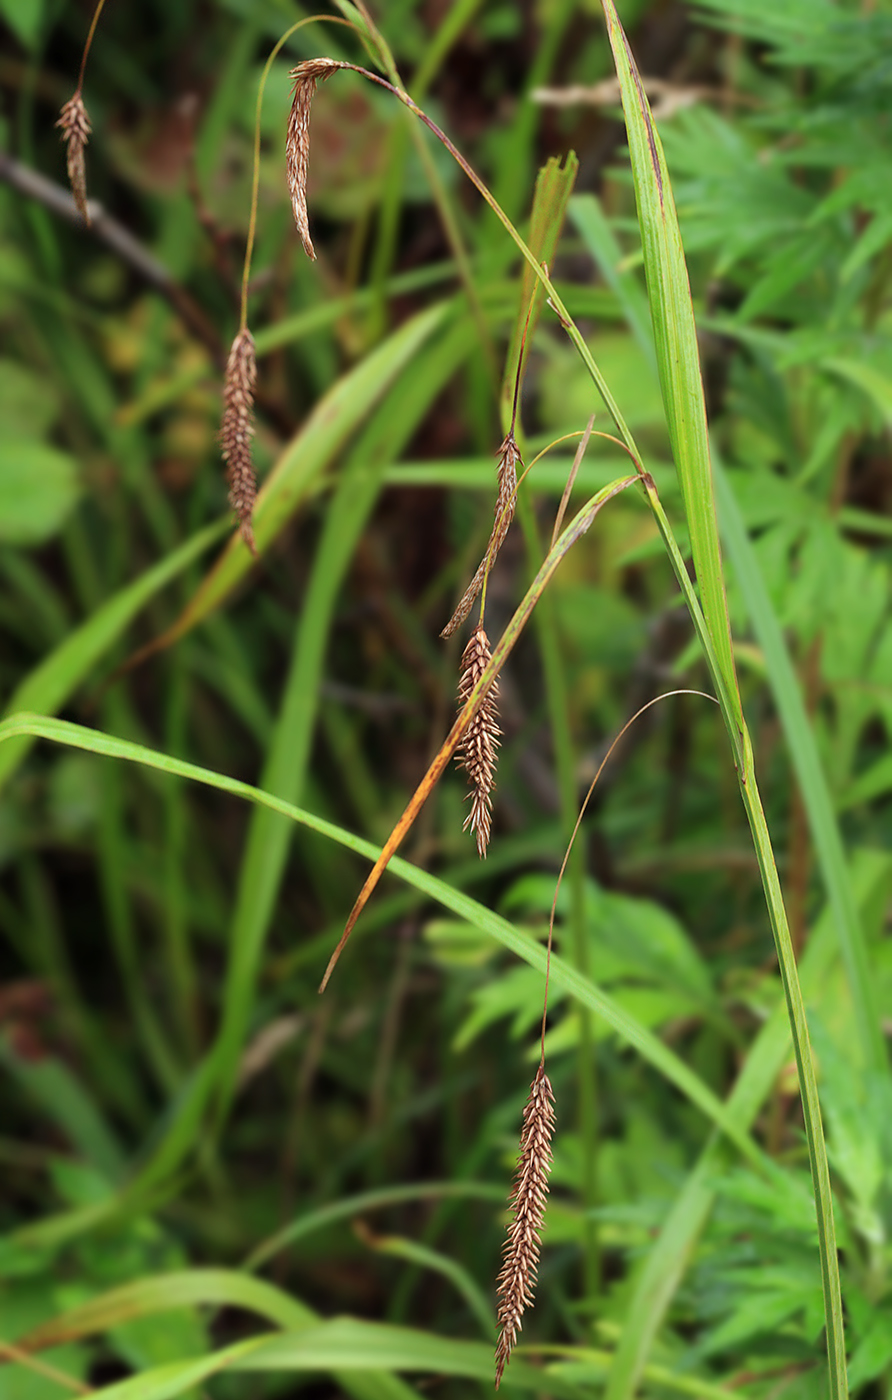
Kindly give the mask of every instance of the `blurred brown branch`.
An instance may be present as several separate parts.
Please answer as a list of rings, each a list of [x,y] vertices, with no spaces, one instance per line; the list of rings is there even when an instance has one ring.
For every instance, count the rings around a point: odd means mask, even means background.
[[[191,333],[210,351],[216,365],[222,370],[226,361],[226,347],[202,309],[186,290],[175,281],[167,269],[121,224],[109,215],[98,201],[88,200],[91,225],[90,232],[168,302]],[[0,178],[20,193],[38,202],[55,214],[83,228],[83,221],[72,196],[67,189],[32,168],[21,163],[4,151],[0,151]]]

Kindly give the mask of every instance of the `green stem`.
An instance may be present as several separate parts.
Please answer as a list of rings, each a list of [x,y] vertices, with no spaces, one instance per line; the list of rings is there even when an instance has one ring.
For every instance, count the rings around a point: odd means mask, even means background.
[[[701,643],[734,752],[741,795],[754,843],[777,953],[796,1061],[817,1213],[819,1251],[824,1297],[831,1400],[843,1400],[847,1394],[845,1345],[840,1281],[829,1171],[815,1071],[810,1048],[805,1008],[774,854],[757,785],[752,747],[747,726],[739,726],[694,588],[652,482],[645,477],[645,489]]]

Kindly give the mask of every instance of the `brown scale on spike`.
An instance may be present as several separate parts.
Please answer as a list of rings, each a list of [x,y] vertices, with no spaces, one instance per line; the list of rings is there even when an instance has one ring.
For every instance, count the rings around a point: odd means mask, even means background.
[[[84,150],[92,129],[86,108],[79,89],[63,106],[56,124],[61,130],[66,149],[68,175],[75,203],[87,226],[91,224],[87,201]]]
[[[523,1311],[533,1303],[552,1157],[552,1142],[555,1123],[553,1090],[541,1062],[524,1108],[520,1156],[510,1203],[512,1218],[503,1252],[503,1264],[497,1283],[499,1336],[496,1351],[496,1369],[495,1386],[497,1390],[520,1330]]]
[[[464,831],[470,827],[475,835],[479,857],[485,858],[490,838],[492,805],[491,793],[495,785],[495,772],[500,733],[496,702],[498,683],[494,682],[460,743],[456,760],[467,772],[471,795],[471,809],[464,824]],[[460,706],[464,706],[492,656],[487,635],[482,625],[478,625],[462,655],[459,694]]]
[[[223,393],[224,408],[219,436],[222,456],[226,462],[230,504],[239,521],[241,535],[253,555],[257,556],[252,523],[252,515],[256,494],[256,476],[252,459],[251,441],[253,434],[253,405],[256,380],[256,356],[253,338],[245,327],[236,336],[232,344],[226,368]]]

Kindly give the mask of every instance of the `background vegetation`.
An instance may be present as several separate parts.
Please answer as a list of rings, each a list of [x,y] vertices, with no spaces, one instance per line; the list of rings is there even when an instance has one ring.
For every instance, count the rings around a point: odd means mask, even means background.
[[[636,708],[664,690],[710,686],[652,518],[630,491],[612,502],[563,564],[501,678],[502,743],[492,847],[484,864],[462,830],[464,781],[450,772],[428,802],[402,854],[445,884],[386,876],[323,998],[315,990],[369,862],[327,834],[178,777],[20,735],[0,743],[2,1163],[0,1294],[2,1400],[35,1400],[145,1372],[141,1394],[345,1394],[386,1399],[490,1385],[494,1289],[522,1106],[537,1057],[542,973],[498,944],[541,940],[577,805],[611,739]],[[503,362],[526,300],[514,245],[435,142],[424,164],[400,106],[347,73],[319,89],[313,111],[309,214],[319,261],[309,264],[294,233],[282,159],[291,65],[318,52],[365,61],[354,35],[329,25],[300,30],[274,65],[267,91],[250,321],[258,344],[259,566],[222,545],[229,525],[219,451],[220,371],[237,324],[257,83],[271,46],[300,11],[282,0],[107,6],[87,71],[88,189],[107,211],[91,236],[59,213],[65,161],[52,123],[74,88],[91,4],[0,0],[4,97],[0,245],[0,551],[4,705],[70,720],[246,782],[380,846],[452,722],[461,640],[438,640],[491,528]],[[892,1090],[885,1050],[892,982],[890,503],[892,201],[889,1],[715,0],[691,5],[620,5],[664,140],[690,266],[713,439],[737,666],[802,971],[831,1159],[853,1392],[886,1397],[892,1378]],[[503,1384],[549,1394],[818,1396],[826,1393],[821,1282],[801,1112],[769,922],[718,710],[681,695],[647,711],[604,771],[559,906],[560,947],[624,1015],[627,1035],[554,986],[548,1045],[559,1127],[538,1298]],[[525,229],[542,164],[575,149],[581,165],[551,271],[641,445],[680,538],[684,520],[656,376],[618,98],[600,5],[393,1],[376,14],[405,80]],[[545,309],[530,354],[521,407],[526,457],[604,411],[556,319]],[[569,442],[535,467],[488,590],[489,635],[497,637],[540,562],[573,455]],[[624,454],[595,439],[579,475],[586,494],[626,471]],[[166,632],[171,644],[123,673],[120,664]],[[243,1340],[279,1326],[287,1335],[257,1350]],[[715,1131],[724,1100],[742,1143]]]

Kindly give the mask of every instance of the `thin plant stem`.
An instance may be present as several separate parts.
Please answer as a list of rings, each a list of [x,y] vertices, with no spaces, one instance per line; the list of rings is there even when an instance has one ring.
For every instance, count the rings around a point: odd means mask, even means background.
[[[81,94],[85,75],[86,65],[98,23],[105,4],[105,0],[98,0],[94,11],[82,54],[75,96]]]
[[[578,445],[573,464],[564,489],[556,516],[551,539],[551,548],[559,536],[566,510],[575,481],[592,433],[595,417],[592,415]]]
[[[615,736],[597,769],[578,814],[559,872],[549,918],[549,929],[546,952],[546,967],[543,1012],[541,1031],[540,1063],[544,1064],[548,995],[554,925],[558,896],[576,838],[595,788],[607,763],[631,726],[648,710],[662,701],[679,695],[696,695],[718,705],[716,698],[701,690],[684,688],[667,692],[653,698],[638,709]]]
[[[514,514],[520,483],[518,482],[510,501],[504,505],[495,526],[486,558],[481,595],[480,614],[480,625],[484,621],[487,586],[489,575],[495,556],[495,542],[500,538],[502,524],[509,511]],[[520,347],[516,372],[510,426],[505,439],[505,444],[514,439],[527,334],[538,288],[534,290],[528,310]],[[521,482],[528,472],[524,471]],[[553,547],[557,535],[552,540]]]

